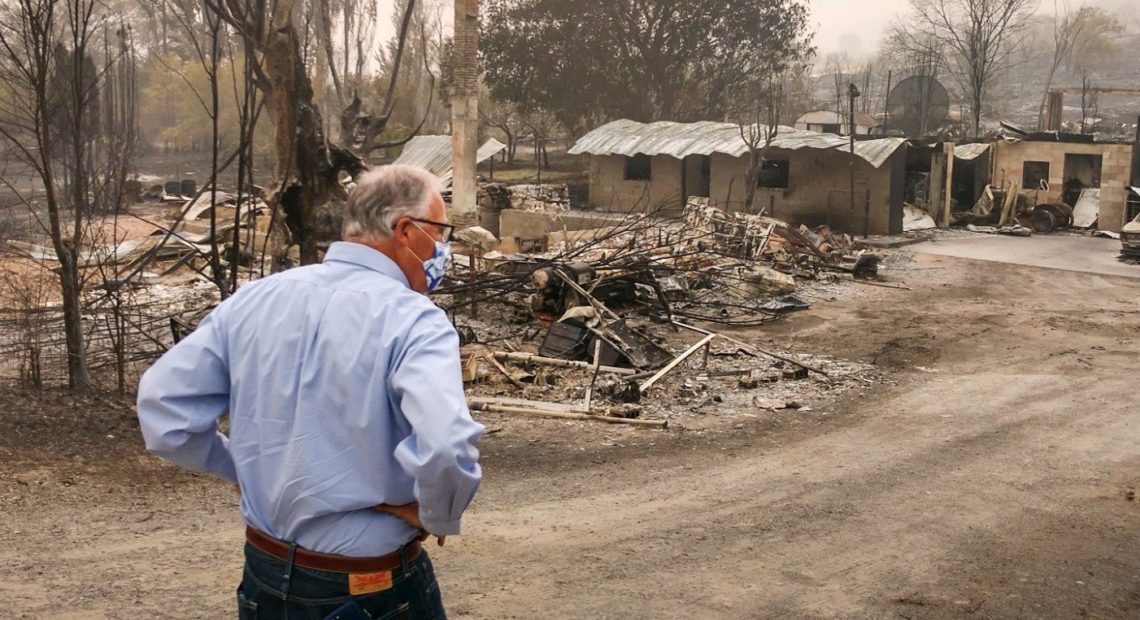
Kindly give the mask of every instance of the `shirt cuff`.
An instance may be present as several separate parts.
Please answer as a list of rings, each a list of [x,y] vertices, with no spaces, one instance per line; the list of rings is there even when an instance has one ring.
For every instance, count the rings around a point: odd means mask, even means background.
[[[424,515],[421,509],[420,521],[424,529],[431,534],[437,536],[452,536],[460,534],[461,526],[461,521],[458,519],[450,521],[438,521]]]
[[[220,432],[216,434],[215,442],[211,446],[211,453],[206,465],[209,472],[221,478],[234,484],[238,484],[236,469],[232,456],[229,451],[228,446],[229,440],[225,435]]]

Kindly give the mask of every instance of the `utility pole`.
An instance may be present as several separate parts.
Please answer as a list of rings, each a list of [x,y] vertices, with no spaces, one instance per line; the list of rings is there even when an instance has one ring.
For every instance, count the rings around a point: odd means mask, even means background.
[[[849,100],[848,113],[848,124],[851,160],[849,164],[850,176],[850,195],[849,218],[849,233],[855,234],[854,222],[855,204],[855,133],[856,129],[855,120],[855,99],[862,95],[854,83],[849,83],[848,94]]]
[[[891,91],[893,73],[890,69],[888,73],[886,93],[884,97],[883,126],[881,135],[889,135],[890,125],[890,119],[889,98]]]
[[[454,0],[454,93],[452,102],[453,118],[453,158],[454,164],[451,221],[460,228],[475,225],[477,196],[476,171],[478,125],[478,72],[477,63],[478,41],[478,0]]]

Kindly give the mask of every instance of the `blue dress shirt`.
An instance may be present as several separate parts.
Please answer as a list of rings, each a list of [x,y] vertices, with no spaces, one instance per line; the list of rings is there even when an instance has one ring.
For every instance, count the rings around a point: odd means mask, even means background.
[[[471,418],[464,396],[458,336],[443,311],[412,289],[394,261],[367,246],[344,242],[332,244],[322,264],[294,269],[246,285],[203,320],[197,330],[174,347],[143,375],[138,392],[138,415],[148,451],[189,469],[210,473],[241,485],[241,514],[248,525],[312,551],[360,557],[388,554],[411,540],[418,532],[399,518],[371,510],[372,505],[419,503],[423,527],[436,536],[459,534],[461,516],[474,497],[482,476],[475,445],[484,429]],[[218,418],[229,411],[230,437],[218,432]]]

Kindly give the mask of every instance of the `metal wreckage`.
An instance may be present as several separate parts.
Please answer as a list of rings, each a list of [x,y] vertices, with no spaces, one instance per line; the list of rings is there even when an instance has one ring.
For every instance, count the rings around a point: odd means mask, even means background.
[[[470,405],[474,411],[667,428],[670,420],[706,405],[718,406],[729,401],[762,409],[809,409],[796,399],[812,385],[820,391],[835,392],[866,383],[874,370],[859,364],[757,346],[729,332],[771,324],[796,311],[809,309],[811,296],[853,281],[876,284],[881,257],[847,236],[834,234],[826,227],[798,229],[774,218],[722,211],[702,199],[691,199],[679,217],[660,214],[635,214],[599,228],[551,235],[552,244],[542,252],[505,254],[493,249],[499,242],[482,227],[461,231],[449,282],[438,293],[437,302],[450,313],[459,332]],[[770,393],[766,398],[753,393],[762,386]]]

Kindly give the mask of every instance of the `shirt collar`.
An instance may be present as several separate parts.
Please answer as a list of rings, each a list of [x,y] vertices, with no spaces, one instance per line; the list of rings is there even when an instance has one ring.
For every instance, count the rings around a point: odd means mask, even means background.
[[[372,248],[362,244],[342,241],[332,243],[325,255],[323,262],[339,262],[351,264],[380,273],[410,287],[407,277],[394,261],[384,254]]]

